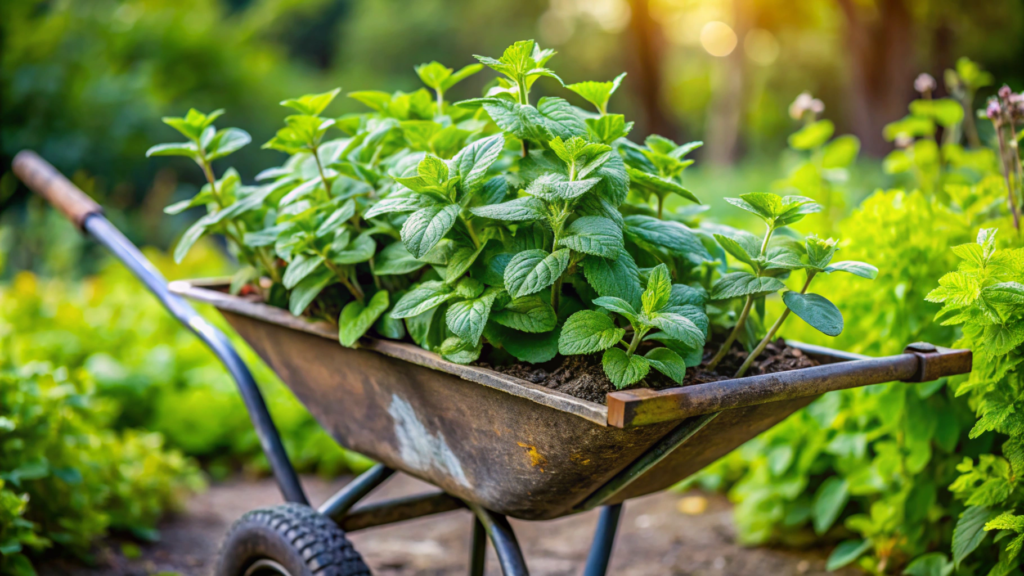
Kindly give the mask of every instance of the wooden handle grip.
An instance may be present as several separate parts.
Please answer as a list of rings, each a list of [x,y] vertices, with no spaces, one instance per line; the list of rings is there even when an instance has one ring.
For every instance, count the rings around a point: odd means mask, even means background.
[[[61,212],[81,230],[87,217],[92,214],[102,213],[102,207],[71,182],[45,160],[31,150],[23,150],[16,155],[13,162],[13,171],[28,187],[41,196]]]

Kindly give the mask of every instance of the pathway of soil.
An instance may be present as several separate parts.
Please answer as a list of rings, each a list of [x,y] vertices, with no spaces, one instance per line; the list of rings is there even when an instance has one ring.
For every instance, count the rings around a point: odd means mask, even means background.
[[[825,550],[798,552],[764,548],[744,548],[735,543],[731,504],[720,495],[705,495],[694,492],[681,505],[682,494],[662,493],[627,502],[609,573],[618,576],[825,576]],[[219,543],[232,521],[253,508],[281,502],[274,482],[265,479],[256,481],[237,480],[212,486],[207,492],[190,500],[186,511],[167,520],[161,527],[162,541],[143,547],[141,559],[126,560],[115,545],[98,556],[104,567],[89,569],[57,560],[39,568],[41,576],[149,576],[163,571],[192,576],[211,575]],[[471,520],[467,511],[458,511],[352,534],[352,540],[377,576],[442,576],[467,574]],[[581,574],[596,520],[596,511],[548,522],[513,522],[533,576],[575,576]],[[399,474],[369,497],[375,500],[427,491],[430,486]],[[304,479],[312,501],[319,503],[344,484],[344,480],[329,483],[315,478]],[[494,552],[489,550],[487,576],[500,575]],[[858,572],[850,571],[837,574],[851,576]]]

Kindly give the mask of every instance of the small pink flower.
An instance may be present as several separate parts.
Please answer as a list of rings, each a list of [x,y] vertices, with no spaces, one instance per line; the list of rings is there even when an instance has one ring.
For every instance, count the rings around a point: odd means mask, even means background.
[[[923,95],[929,94],[935,90],[937,86],[936,80],[929,73],[922,73],[915,79],[914,84],[915,90]]]
[[[1000,119],[1002,111],[1000,104],[998,100],[994,98],[989,100],[986,110],[986,116],[994,122],[998,121]]]
[[[999,98],[1005,101],[1009,99],[1012,94],[1012,90],[1009,86],[1004,84],[999,90],[998,93]]]

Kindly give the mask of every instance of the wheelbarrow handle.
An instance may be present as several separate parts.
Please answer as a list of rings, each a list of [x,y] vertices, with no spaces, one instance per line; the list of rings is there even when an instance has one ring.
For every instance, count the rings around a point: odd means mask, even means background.
[[[286,501],[309,504],[298,477],[288,458],[279,434],[270,415],[262,395],[245,363],[228,337],[199,314],[188,302],[169,291],[167,281],[130,240],[103,216],[101,207],[37,154],[28,150],[17,153],[13,165],[15,173],[27,185],[46,199],[63,213],[84,233],[90,236],[104,246],[139,279],[172,315],[198,337],[211,349],[234,379],[276,480]]]
[[[92,214],[102,214],[102,207],[77,187],[50,164],[33,151],[23,150],[16,155],[12,163],[14,173],[31,189],[44,198],[67,217],[80,231],[84,231],[85,220]]]

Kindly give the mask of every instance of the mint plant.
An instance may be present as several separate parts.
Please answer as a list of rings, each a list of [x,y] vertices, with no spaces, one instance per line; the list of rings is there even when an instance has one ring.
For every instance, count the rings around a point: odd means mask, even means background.
[[[806,263],[799,267],[806,271],[806,279],[800,292],[787,290],[781,295],[786,308],[757,345],[750,353],[734,377],[742,377],[776,334],[791,312],[822,333],[834,337],[842,332],[844,324],[842,314],[834,304],[820,294],[806,293],[812,281],[818,274],[840,271],[873,280],[879,271],[872,265],[856,261],[831,262],[838,248],[835,238],[821,239],[813,235],[805,240],[805,253]]]
[[[713,234],[720,246],[737,260],[750,268],[750,272],[744,271],[726,273],[713,284],[710,296],[711,300],[730,300],[744,297],[744,303],[732,330],[719,350],[705,367],[712,372],[724,358],[737,338],[743,332],[755,302],[769,294],[783,290],[785,286],[778,277],[803,267],[799,252],[790,246],[770,246],[770,241],[777,230],[797,222],[807,215],[820,211],[822,207],[809,198],[798,196],[780,196],[769,193],[750,193],[726,200],[736,206],[755,215],[765,223],[766,229],[764,236],[760,239],[748,232],[734,231],[731,235]]]
[[[677,383],[682,383],[687,367],[685,360],[670,346],[652,348],[643,355],[637,354],[638,346],[646,339],[677,343],[692,350],[703,350],[707,327],[707,319],[702,308],[687,303],[692,289],[684,285],[672,285],[667,266],[662,263],[651,272],[638,309],[625,300],[615,297],[598,297],[593,303],[605,311],[581,310],[568,318],[559,336],[558,349],[562,355],[590,354],[603,351],[602,363],[605,373],[617,389],[621,389],[636,383],[643,379],[653,367]],[[608,312],[614,313],[628,322],[631,338],[627,341],[624,337],[627,333],[626,328],[618,327]],[[653,329],[658,331],[648,335]]]
[[[198,220],[183,234],[174,251],[175,262],[180,263],[197,240],[211,233],[220,233],[229,239],[246,268],[268,275],[273,281],[280,281],[281,275],[272,253],[263,247],[250,247],[244,243],[244,236],[250,230],[259,229],[266,214],[265,200],[270,193],[267,188],[242,186],[240,177],[234,169],[228,169],[220,179],[216,178],[212,162],[229,155],[251,142],[248,132],[237,128],[216,129],[212,123],[225,112],[219,109],[207,115],[192,108],[185,117],[167,117],[162,120],[187,138],[187,142],[159,144],[147,150],[146,156],[182,156],[190,158],[198,164],[207,182],[193,198],[173,204],[164,209],[166,214],[177,214],[194,207],[205,206],[208,214]]]
[[[676,194],[692,202],[699,204],[697,197],[680,183],[680,178],[684,170],[695,162],[691,159],[685,159],[686,155],[704,144],[698,141],[680,145],[662,136],[652,135],[647,137],[643,147],[630,143],[623,146],[627,164],[627,168],[633,189],[643,196],[645,202],[652,196],[657,198],[657,218],[662,219],[665,199],[671,194]]]

